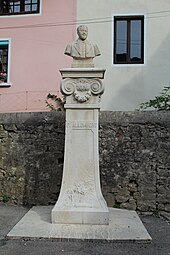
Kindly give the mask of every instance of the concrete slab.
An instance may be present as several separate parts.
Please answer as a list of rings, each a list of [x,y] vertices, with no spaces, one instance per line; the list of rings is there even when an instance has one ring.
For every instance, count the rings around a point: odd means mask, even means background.
[[[136,212],[127,210],[109,208],[109,225],[100,225],[66,224],[52,224],[50,219],[51,214],[52,206],[36,206],[31,209],[26,214],[14,227],[8,234],[7,237],[9,239],[18,239],[25,238],[32,239],[39,238],[37,239],[46,238],[57,239],[61,240],[62,239],[75,240],[79,239],[88,240],[106,240],[110,241],[117,240],[145,242],[148,242],[152,240],[150,236],[145,228]]]

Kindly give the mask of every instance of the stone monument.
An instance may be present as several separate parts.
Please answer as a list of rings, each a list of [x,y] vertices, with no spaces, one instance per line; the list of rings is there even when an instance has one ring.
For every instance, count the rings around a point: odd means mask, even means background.
[[[65,144],[64,165],[62,183],[60,194],[57,202],[52,211],[52,223],[65,224],[83,224],[106,225],[109,223],[109,211],[101,192],[100,182],[99,167],[98,136],[98,117],[100,106],[100,101],[101,95],[104,91],[104,87],[101,80],[104,79],[105,69],[94,68],[93,58],[100,55],[98,47],[87,40],[88,30],[87,26],[79,26],[77,32],[79,37],[76,42],[68,44],[66,48],[65,53],[73,58],[72,68],[69,68],[60,70],[62,76],[61,91],[66,97],[66,102],[65,106],[66,110],[66,127]]]
[[[60,70],[62,76],[61,91],[66,97],[66,125],[65,146],[64,165],[62,183],[60,194],[57,202],[53,209],[49,206],[35,206],[29,210],[26,214],[8,234],[8,238],[54,238],[60,240],[64,238],[68,239],[103,240],[125,240],[150,241],[151,237],[147,232],[136,212],[112,208],[108,208],[101,192],[99,170],[98,135],[98,115],[100,107],[100,99],[101,95],[104,91],[102,81],[105,71],[104,69],[94,68],[93,58],[100,54],[97,46],[92,44],[87,41],[87,26],[80,26],[78,30],[79,39],[76,42],[76,48],[74,43],[68,45],[65,53],[73,57],[73,61],[72,68]],[[51,212],[51,221],[48,219]]]

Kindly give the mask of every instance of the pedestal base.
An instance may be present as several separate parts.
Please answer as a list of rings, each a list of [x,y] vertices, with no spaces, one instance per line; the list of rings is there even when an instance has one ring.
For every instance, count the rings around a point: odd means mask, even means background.
[[[147,242],[152,240],[137,214],[135,211],[130,211],[126,210],[109,208],[109,225],[96,225],[74,224],[51,224],[50,219],[51,206],[35,206],[20,220],[8,234],[7,237],[9,239],[40,239],[45,238],[49,239],[70,240],[94,240],[119,241],[121,240],[128,241]]]
[[[54,207],[53,211],[52,209],[52,223],[61,224],[86,224],[101,225],[105,225],[109,224],[109,214],[108,210],[103,211],[99,210],[92,208],[93,209],[88,208],[80,210],[75,210],[61,211],[58,210],[57,207]]]

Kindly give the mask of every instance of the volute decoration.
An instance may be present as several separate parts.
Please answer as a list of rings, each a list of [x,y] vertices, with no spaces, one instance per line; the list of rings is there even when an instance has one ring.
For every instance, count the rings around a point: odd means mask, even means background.
[[[104,91],[104,87],[100,79],[92,78],[94,79],[83,78],[79,78],[75,79],[65,78],[67,79],[63,79],[61,85],[61,89],[62,93],[68,96],[71,95],[73,95],[74,99],[80,103],[82,103],[88,101],[92,95],[99,95],[103,93]]]

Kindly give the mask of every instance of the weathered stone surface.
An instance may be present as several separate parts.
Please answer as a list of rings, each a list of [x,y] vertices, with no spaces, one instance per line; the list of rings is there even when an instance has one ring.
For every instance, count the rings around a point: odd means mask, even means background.
[[[157,205],[157,209],[160,210],[164,211],[165,209],[165,204],[158,203],[160,204]]]
[[[113,193],[107,192],[108,193],[104,192],[106,193],[103,192],[103,194],[106,199],[106,200],[108,207],[114,207],[115,203],[115,197]]]
[[[11,202],[19,204],[26,204],[30,205],[35,204],[53,204],[55,201],[60,189],[63,163],[64,139],[64,115],[61,113],[20,113],[15,114],[0,114],[0,122],[1,126],[0,131],[0,184],[1,187],[0,192],[1,201],[7,198]]]
[[[170,148],[170,112],[157,112],[153,111],[151,112],[105,112],[101,113],[100,124],[100,162],[103,190],[107,189],[112,191],[116,201],[121,208],[130,206],[130,200],[135,199],[136,209],[140,211],[146,211],[165,210],[169,211],[169,207],[164,205],[169,205],[170,201],[169,179],[170,173],[170,158],[169,154]],[[128,201],[127,193],[130,192],[130,197]],[[126,190],[123,197],[122,194],[122,190]],[[121,190],[118,186],[121,186]]]
[[[136,200],[132,198],[130,198],[128,202],[120,204],[122,205],[119,207],[125,209],[130,210],[136,210],[137,205],[136,204]]]
[[[170,203],[166,203],[168,204],[165,204],[165,211],[166,211],[170,212]]]
[[[115,197],[115,198],[118,203],[123,203],[128,201],[130,197],[130,192],[125,189],[119,189],[118,195],[117,193]]]
[[[109,225],[109,211],[105,200],[101,191],[99,165],[98,134],[98,122],[101,96],[104,91],[104,87],[102,81],[97,77],[99,76],[104,77],[105,70],[93,68],[86,69],[82,68],[77,69],[64,69],[60,70],[62,77],[61,92],[65,95],[66,99],[65,107],[66,111],[66,130],[65,141],[64,164],[62,182],[62,184],[59,197],[51,213],[51,220],[53,224],[79,224],[102,225]],[[71,77],[75,76],[74,79]]]
[[[134,199],[136,204],[136,210],[145,212],[159,210],[170,212],[169,208],[170,202],[170,112],[148,112],[102,112],[100,115],[99,138],[101,183],[104,196],[109,206],[123,206],[130,207],[130,201]],[[57,199],[59,193],[63,166],[64,144],[64,128],[65,118],[64,114],[60,112],[54,113],[30,113],[0,114],[0,199],[10,196],[10,201],[20,204],[54,204]],[[116,197],[122,196],[121,189],[126,190],[126,202],[117,203]]]

